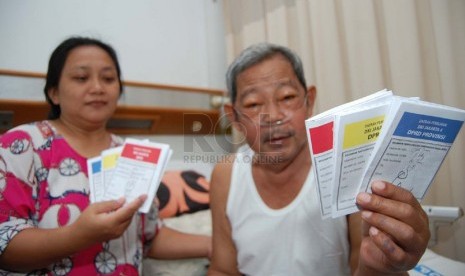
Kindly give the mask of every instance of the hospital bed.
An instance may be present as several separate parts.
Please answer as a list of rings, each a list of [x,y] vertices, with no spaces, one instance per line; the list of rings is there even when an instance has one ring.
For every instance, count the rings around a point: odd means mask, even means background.
[[[222,154],[231,150],[227,144],[227,138],[223,141],[219,141],[216,135],[221,134],[227,134],[227,130],[222,128],[220,113],[218,107],[222,100],[222,91],[215,90],[158,85],[130,82],[125,82],[125,92],[117,111],[109,126],[112,132],[122,135],[148,137],[155,135],[158,142],[165,142],[171,144],[175,151],[172,159],[168,165],[167,170],[193,170],[205,176],[208,181],[212,169],[214,158],[206,162],[195,162],[196,157],[202,156],[201,152],[205,150],[205,146],[211,146],[210,158],[214,152]],[[9,90],[1,89],[0,94],[0,133],[16,125],[46,118],[48,107],[43,101],[42,89],[43,85],[43,74],[16,72],[0,70],[0,86]],[[208,264],[208,259],[192,259],[188,260],[170,261],[148,260],[144,261],[144,275],[175,275],[190,276],[205,275]],[[465,264],[437,254],[432,249],[427,249],[418,265],[410,271],[410,275],[465,275]],[[164,220],[167,225],[185,232],[204,234],[211,234],[211,224],[210,211],[208,209],[169,218]],[[424,205],[424,209],[429,216],[431,236],[429,247],[433,247],[437,242],[437,228],[449,226],[464,215],[460,207],[430,206]],[[176,150],[178,148],[185,149],[186,141],[191,148],[187,153],[183,150]],[[182,95],[183,101],[179,101],[177,95]],[[29,100],[14,98],[18,95]],[[25,93],[30,90],[30,94]],[[201,136],[201,140],[196,139]]]

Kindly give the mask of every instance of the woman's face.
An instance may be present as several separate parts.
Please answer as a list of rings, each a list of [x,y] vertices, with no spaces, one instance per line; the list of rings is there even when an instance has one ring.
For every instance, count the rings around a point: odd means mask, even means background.
[[[89,45],[85,46],[80,46],[70,51],[67,58],[60,77],[58,87],[49,90],[49,95],[54,104],[60,105],[61,111],[60,119],[81,127],[103,127],[115,111],[120,92],[120,86],[117,71],[113,61],[106,51],[97,46]]]

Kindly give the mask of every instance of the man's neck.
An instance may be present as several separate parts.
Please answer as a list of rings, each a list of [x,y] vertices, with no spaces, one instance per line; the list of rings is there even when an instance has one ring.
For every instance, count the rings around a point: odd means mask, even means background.
[[[253,164],[254,167],[268,175],[275,177],[288,177],[294,175],[302,174],[307,175],[308,172],[311,166],[311,160],[308,149],[309,148],[303,147],[296,155],[290,158],[285,159],[280,156],[261,156],[257,154],[254,157],[255,162]]]
[[[255,163],[252,168],[252,174],[258,192],[263,201],[272,209],[279,209],[284,207],[291,203],[297,196],[301,190],[308,176],[311,165],[311,160],[308,152],[302,151],[297,156],[287,162],[273,163]]]

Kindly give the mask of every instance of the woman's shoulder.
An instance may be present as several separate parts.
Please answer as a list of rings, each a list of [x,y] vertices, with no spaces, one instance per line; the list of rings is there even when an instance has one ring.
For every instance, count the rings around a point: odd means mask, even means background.
[[[45,140],[54,135],[54,131],[51,125],[48,121],[44,120],[45,121],[39,121],[23,124],[10,129],[6,132],[0,136],[2,140],[9,139],[27,138]]]

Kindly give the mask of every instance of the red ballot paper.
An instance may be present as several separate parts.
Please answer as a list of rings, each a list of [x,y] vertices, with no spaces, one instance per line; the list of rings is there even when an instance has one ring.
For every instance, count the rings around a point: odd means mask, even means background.
[[[122,148],[121,154],[117,160],[117,164],[113,171],[110,185],[105,187],[105,200],[122,198],[126,197],[126,202],[131,202],[141,195],[146,194],[147,199],[138,211],[145,213],[148,212],[152,204],[168,161],[172,154],[172,150],[168,144],[157,143],[146,140],[145,141],[127,138]]]

